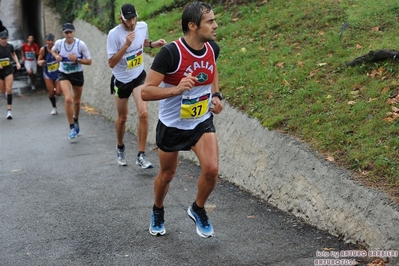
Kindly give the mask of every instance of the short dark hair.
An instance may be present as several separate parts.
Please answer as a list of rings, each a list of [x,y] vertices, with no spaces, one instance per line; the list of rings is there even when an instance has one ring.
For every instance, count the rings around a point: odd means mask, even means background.
[[[212,10],[211,5],[208,4],[203,2],[194,2],[192,3],[187,5],[184,9],[182,15],[182,30],[184,34],[188,32],[188,24],[191,22],[195,23],[198,27],[200,26],[203,14],[209,13]]]
[[[54,40],[55,36],[51,33],[48,33],[45,37],[46,40]]]

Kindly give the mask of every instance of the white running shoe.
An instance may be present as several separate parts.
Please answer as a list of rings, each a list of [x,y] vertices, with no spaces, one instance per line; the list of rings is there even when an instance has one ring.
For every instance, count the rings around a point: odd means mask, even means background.
[[[13,119],[12,115],[11,110],[8,110],[7,113],[6,118],[9,120]]]
[[[57,108],[55,107],[53,107],[51,113],[51,115],[55,115],[58,114]]]
[[[127,165],[125,155],[125,148],[121,149],[120,150],[117,146],[116,148],[117,152],[117,158],[118,164],[122,166],[126,166]]]
[[[147,160],[146,155],[142,153],[143,154],[141,154],[137,157],[136,164],[137,165],[144,169],[148,169],[153,168],[153,166],[150,161]]]

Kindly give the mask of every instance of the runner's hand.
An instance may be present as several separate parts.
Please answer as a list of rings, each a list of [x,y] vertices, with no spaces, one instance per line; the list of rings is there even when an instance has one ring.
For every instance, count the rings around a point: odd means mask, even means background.
[[[212,104],[210,110],[212,112],[216,114],[218,114],[223,110],[223,106],[221,100],[217,97],[213,97],[211,102]]]
[[[153,45],[153,47],[161,47],[165,45],[166,44],[168,43],[163,39],[161,39],[157,40],[158,41],[152,43]]]
[[[135,38],[135,32],[130,32],[126,37],[126,45],[130,46],[130,45],[133,41]]]
[[[196,81],[197,81],[197,78],[191,75],[193,74],[189,73],[184,79],[183,77],[177,87],[178,94],[180,94],[184,93],[185,90],[190,91],[193,86],[194,86]]]
[[[73,62],[77,62],[76,61],[78,57],[73,53],[69,53],[68,55],[68,59]]]

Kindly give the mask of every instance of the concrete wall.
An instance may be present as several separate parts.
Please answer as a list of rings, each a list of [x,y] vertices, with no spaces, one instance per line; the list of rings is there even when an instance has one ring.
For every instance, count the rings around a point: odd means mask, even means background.
[[[43,24],[41,27],[43,38],[49,33],[50,33],[54,34],[56,39],[62,38],[63,37],[62,32],[62,26],[59,21],[60,21],[60,15],[52,8],[48,7],[48,2],[49,4],[50,0],[42,0],[42,5],[41,12]]]
[[[292,138],[264,128],[257,121],[234,109],[225,101],[225,110],[214,118],[220,147],[220,176],[285,211],[290,212],[296,216],[302,218],[308,223],[335,235],[342,235],[347,242],[360,243],[374,249],[390,249],[399,250],[399,210],[398,205],[392,204],[384,194],[367,188],[351,180],[349,173],[336,167],[312,151],[304,144]],[[106,46],[106,35],[91,25],[76,19],[74,23],[77,37],[85,41],[91,52],[93,59],[93,66],[85,66],[85,84],[83,96],[83,102],[93,107],[111,120],[116,118],[113,99],[109,92],[109,85],[111,70],[107,65]],[[158,105],[155,101],[149,103],[150,118],[149,143],[155,143],[155,128],[157,120]],[[127,126],[132,132],[136,132],[137,116],[132,100]],[[197,162],[192,152],[182,152],[181,156]],[[145,59],[147,70],[153,59],[146,55]]]

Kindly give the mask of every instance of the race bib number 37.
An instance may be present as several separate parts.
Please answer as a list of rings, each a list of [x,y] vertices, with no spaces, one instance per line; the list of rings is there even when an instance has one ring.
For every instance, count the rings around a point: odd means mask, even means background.
[[[182,98],[181,109],[180,119],[194,119],[199,118],[203,116],[208,112],[209,107],[209,101],[211,98],[211,94],[210,93],[206,93],[206,94],[199,96],[183,96]]]

